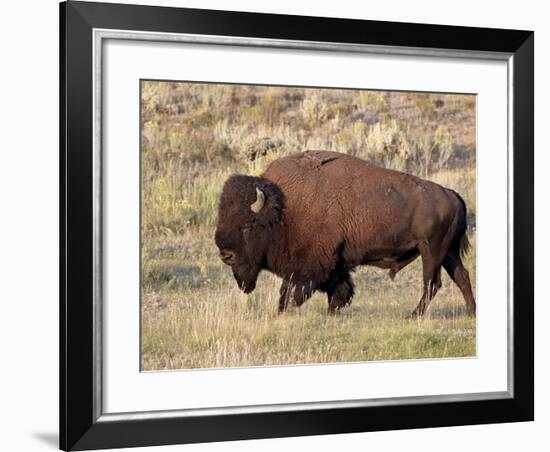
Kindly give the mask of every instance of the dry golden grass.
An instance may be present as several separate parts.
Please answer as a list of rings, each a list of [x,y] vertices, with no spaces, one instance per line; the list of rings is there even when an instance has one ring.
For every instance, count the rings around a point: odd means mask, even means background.
[[[407,318],[418,302],[421,292],[421,267],[419,259],[399,273],[394,281],[389,280],[386,271],[373,268],[362,268],[355,272],[356,295],[351,306],[338,316],[326,316],[327,302],[323,294],[316,294],[301,307],[279,316],[276,312],[280,279],[268,273],[261,273],[255,292],[247,296],[238,289],[228,268],[221,263],[211,239],[213,231],[207,227],[180,236],[164,237],[149,241],[143,249],[142,321],[142,370],[251,366],[379,360],[456,357],[476,355],[475,320],[468,318],[461,293],[444,273],[442,287],[430,307],[429,318],[421,320],[411,320]],[[475,257],[471,253],[466,260],[475,290]],[[475,247],[475,235],[469,238]]]

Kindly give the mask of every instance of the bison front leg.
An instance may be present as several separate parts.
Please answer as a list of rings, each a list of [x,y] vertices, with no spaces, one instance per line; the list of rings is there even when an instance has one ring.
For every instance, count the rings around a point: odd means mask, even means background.
[[[289,282],[285,280],[282,284],[280,289],[280,293],[278,309],[278,313],[281,314],[285,312],[287,308],[290,296],[291,296],[291,288]]]
[[[280,296],[279,300],[278,313],[280,314],[286,311],[289,303],[291,301],[298,307],[302,305],[308,298],[310,298],[314,290],[311,283],[292,283],[285,280],[282,284],[280,291]]]
[[[346,305],[350,304],[354,293],[354,288],[353,283],[349,274],[346,274],[331,283],[327,289],[328,303],[329,303],[328,310],[328,314],[334,314]]]

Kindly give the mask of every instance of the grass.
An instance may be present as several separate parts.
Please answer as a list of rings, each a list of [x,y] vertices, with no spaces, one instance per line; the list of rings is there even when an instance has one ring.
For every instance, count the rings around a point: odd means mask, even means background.
[[[261,274],[255,292],[247,296],[238,290],[229,269],[221,263],[213,240],[219,195],[225,179],[235,172],[259,175],[274,158],[308,149],[327,149],[350,153],[379,165],[391,167],[427,178],[458,191],[468,204],[470,225],[475,226],[475,99],[471,96],[175,83],[142,82],[142,203],[141,362],[142,370],[252,366],[473,356],[476,352],[475,320],[469,319],[459,289],[443,274],[443,287],[432,303],[429,319],[407,320],[421,296],[421,264],[419,258],[391,281],[384,270],[362,267],[355,272],[356,295],[351,306],[339,316],[327,317],[325,294],[316,294],[302,306],[278,317],[276,311],[280,279],[266,272]],[[475,234],[469,233],[473,247],[466,261],[475,290]]]
[[[276,314],[280,279],[268,273],[261,273],[256,291],[248,296],[238,290],[227,267],[220,262],[211,239],[211,228],[203,228],[190,233],[151,240],[143,248],[142,323],[142,370],[252,366],[311,363],[474,356],[476,352],[475,320],[468,318],[460,291],[444,273],[443,286],[433,302],[427,320],[410,320],[406,318],[418,303],[421,292],[421,267],[419,259],[399,273],[394,281],[390,281],[386,271],[364,267],[355,272],[356,295],[351,306],[340,315],[333,317],[326,316],[327,301],[323,294],[316,294],[300,308],[294,308],[282,316]],[[475,287],[475,257],[471,253],[466,260]],[[475,235],[470,237],[475,248]]]

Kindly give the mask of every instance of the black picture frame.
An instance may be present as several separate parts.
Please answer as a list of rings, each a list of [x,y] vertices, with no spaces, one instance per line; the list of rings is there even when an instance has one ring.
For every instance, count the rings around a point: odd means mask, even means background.
[[[534,195],[533,178],[534,156],[534,34],[530,31],[492,29],[218,11],[68,1],[60,5],[60,353],[60,449],[75,450],[298,436],[505,422],[529,421],[534,419]],[[485,400],[457,400],[439,403],[409,403],[374,406],[232,414],[105,421],[98,417],[94,408],[94,286],[93,239],[94,232],[92,127],[93,71],[93,28],[260,38],[472,51],[503,52],[513,57],[513,187],[513,320],[513,390],[508,397]]]

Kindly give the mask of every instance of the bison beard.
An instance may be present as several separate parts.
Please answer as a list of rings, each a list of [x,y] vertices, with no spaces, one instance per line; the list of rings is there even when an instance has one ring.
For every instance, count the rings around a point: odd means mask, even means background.
[[[247,293],[254,290],[259,272],[266,269],[282,278],[278,311],[283,313],[290,302],[299,306],[318,290],[328,294],[328,313],[334,313],[351,302],[355,290],[350,274],[358,265],[370,265],[388,269],[391,279],[403,268],[420,256],[423,269],[423,294],[412,316],[423,316],[441,285],[441,267],[443,267],[462,292],[470,316],[475,316],[476,307],[468,274],[461,259],[468,247],[466,232],[466,204],[457,193],[434,183],[400,172],[377,167],[349,155],[323,151],[310,151],[273,161],[261,177],[234,175],[227,180],[221,194],[215,239],[222,260],[231,267],[239,287]]]

